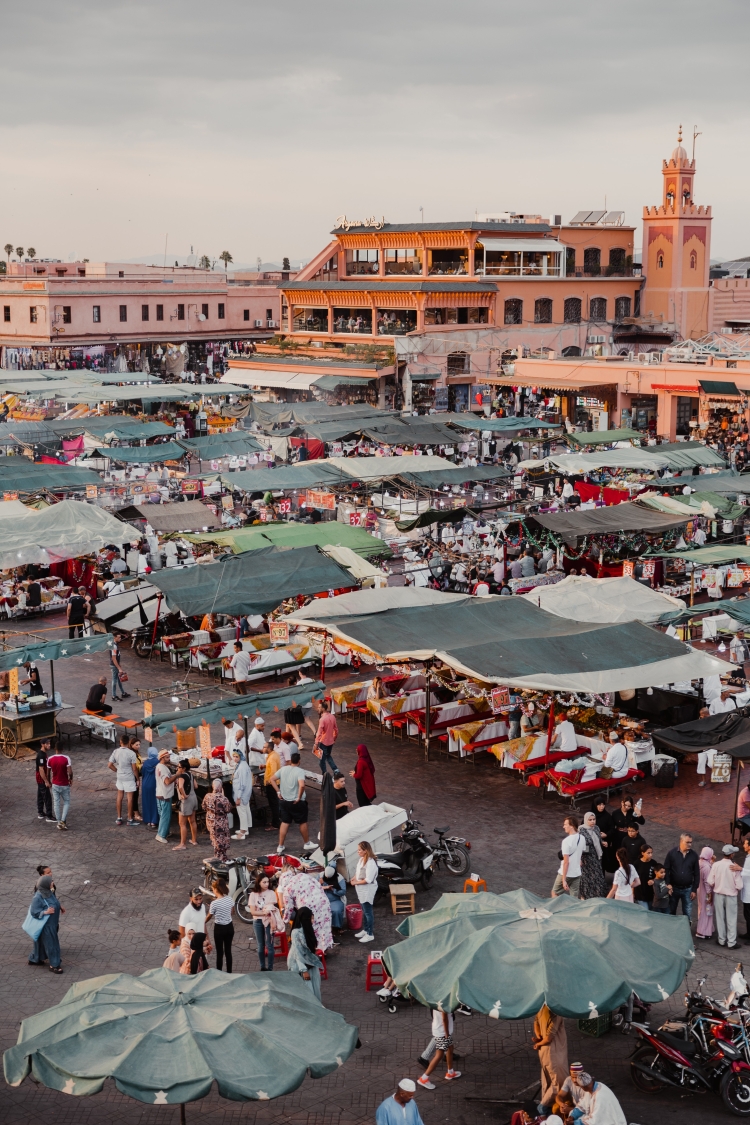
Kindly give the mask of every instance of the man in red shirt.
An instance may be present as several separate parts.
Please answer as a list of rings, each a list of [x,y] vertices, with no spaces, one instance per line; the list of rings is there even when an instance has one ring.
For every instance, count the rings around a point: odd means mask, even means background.
[[[52,796],[57,826],[59,830],[67,830],[67,817],[70,801],[70,793],[73,777],[72,763],[69,757],[58,750],[56,753],[50,756],[47,761],[48,772],[52,785]]]
[[[329,761],[332,773],[338,769],[331,755],[333,745],[338,736],[338,729],[335,716],[329,712],[329,702],[324,699],[320,705],[320,716],[313,748],[313,753],[320,749],[320,764],[321,772],[324,776],[326,772],[326,765]]]

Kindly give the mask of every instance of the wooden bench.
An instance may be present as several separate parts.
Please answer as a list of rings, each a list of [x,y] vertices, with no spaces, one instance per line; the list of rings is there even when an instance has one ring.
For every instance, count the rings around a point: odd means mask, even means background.
[[[392,911],[393,915],[401,915],[414,914],[416,910],[415,902],[416,900],[416,891],[414,886],[410,884],[392,884],[390,888],[390,892]]]

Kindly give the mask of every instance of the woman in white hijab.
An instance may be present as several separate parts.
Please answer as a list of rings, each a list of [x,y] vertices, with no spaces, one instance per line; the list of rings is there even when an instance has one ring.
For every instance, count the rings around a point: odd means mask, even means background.
[[[607,886],[602,864],[602,857],[603,851],[600,831],[597,826],[595,813],[590,811],[585,814],[580,832],[585,841],[586,847],[581,857],[581,881],[579,891],[579,898],[584,899],[596,897],[607,897]]]

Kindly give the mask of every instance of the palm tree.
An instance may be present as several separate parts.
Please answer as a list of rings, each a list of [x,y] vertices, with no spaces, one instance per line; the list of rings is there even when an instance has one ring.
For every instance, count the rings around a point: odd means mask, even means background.
[[[7,243],[3,248],[9,263],[10,256],[14,249],[13,245],[11,243]]]
[[[198,268],[206,270],[210,270],[211,266],[210,260],[208,256],[204,254],[200,259],[198,264]]]
[[[16,254],[20,262],[23,258],[24,254],[24,248],[20,246],[15,248]]]
[[[290,262],[288,257],[283,257],[282,270],[285,271],[289,271],[291,267],[290,266]]]
[[[229,263],[233,262],[232,256],[226,249],[219,255],[219,259],[223,261],[225,265],[225,274]]]
[[[36,257],[36,252],[35,248],[32,247],[27,249],[27,254],[30,259],[34,260]]]

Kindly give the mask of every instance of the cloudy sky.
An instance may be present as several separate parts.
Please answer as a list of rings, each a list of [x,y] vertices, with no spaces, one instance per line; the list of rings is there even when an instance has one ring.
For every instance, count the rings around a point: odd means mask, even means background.
[[[161,253],[168,236],[168,257],[229,249],[236,262],[307,258],[323,247],[336,216],[384,215],[391,222],[435,221],[469,219],[477,211],[561,212],[565,220],[584,207],[621,209],[637,224],[643,204],[661,199],[660,160],[672,150],[681,121],[690,151],[693,126],[698,127],[696,200],[714,206],[713,258],[750,255],[747,59],[750,6],[746,0],[683,0],[679,5],[603,0],[343,0],[148,0],[5,0],[0,9],[3,64],[0,76],[0,244],[33,245],[43,257],[133,258]]]

